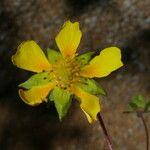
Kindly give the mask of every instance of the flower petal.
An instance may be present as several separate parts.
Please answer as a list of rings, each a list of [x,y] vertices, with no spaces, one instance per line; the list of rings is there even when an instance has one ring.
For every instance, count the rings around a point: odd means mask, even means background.
[[[85,114],[89,122],[89,123],[93,123],[92,122],[97,120],[97,113],[100,112],[100,107],[99,98],[84,91],[79,88],[80,87],[73,86],[72,89],[73,94],[75,94],[80,100],[81,101],[80,106],[83,111]]]
[[[81,108],[83,112],[84,112],[86,116],[88,121],[90,122],[88,123],[92,123],[93,122],[92,118],[89,114],[84,111],[85,110]]]
[[[73,23],[69,21],[66,21],[64,25],[63,26],[63,27],[56,37],[56,41],[57,45],[61,52],[64,57],[73,57],[76,52],[76,50],[80,42],[81,36],[82,34],[79,28],[79,23],[77,22]]]
[[[13,64],[20,68],[31,71],[36,72],[42,72],[44,70],[49,70],[51,69],[51,65],[48,61],[40,47],[38,46],[36,42],[32,41],[28,41],[21,43],[18,48],[16,54],[12,56],[12,60]]]
[[[50,91],[55,87],[55,83],[54,82],[52,83],[48,83],[50,84],[40,86],[36,86],[32,88],[29,90],[23,90],[21,89],[19,90],[19,94],[22,100],[27,104],[33,106],[35,106],[43,102],[43,101],[47,101],[46,97],[47,97]]]
[[[80,76],[92,78],[95,77],[104,77],[108,75],[113,71],[114,71],[122,66],[123,66],[123,64],[121,60],[121,53],[119,48],[115,47],[109,47],[111,48],[107,48],[101,51],[100,55],[97,56],[90,61],[89,65],[84,66],[80,73],[82,75]]]

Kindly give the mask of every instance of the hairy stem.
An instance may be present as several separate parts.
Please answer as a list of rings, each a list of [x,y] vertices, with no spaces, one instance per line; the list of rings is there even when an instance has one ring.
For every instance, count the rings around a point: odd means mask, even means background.
[[[104,121],[100,113],[98,113],[97,116],[101,127],[104,133],[106,139],[107,145],[109,149],[109,150],[113,150],[112,145],[110,138],[108,134],[108,132],[105,126]]]

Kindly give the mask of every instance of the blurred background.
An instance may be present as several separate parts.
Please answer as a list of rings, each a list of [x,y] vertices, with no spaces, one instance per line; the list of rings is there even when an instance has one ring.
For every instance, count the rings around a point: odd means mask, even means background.
[[[14,67],[11,62],[11,57],[15,52],[17,47],[22,41],[32,39],[38,42],[43,49],[50,47],[56,49],[55,37],[64,22],[69,19],[72,21],[79,21],[83,36],[80,45],[78,49],[80,53],[91,51],[97,51],[110,46],[116,46],[121,48],[123,57],[124,67],[113,73],[109,76],[98,80],[108,93],[108,97],[101,98],[102,112],[105,122],[111,136],[115,150],[145,150],[145,136],[142,124],[136,115],[126,115],[121,113],[127,109],[127,105],[133,96],[139,93],[144,95],[146,99],[150,99],[150,0],[60,0],[0,0],[0,150],[92,150],[107,150],[103,133],[99,126],[98,121],[90,126],[83,113],[79,108],[79,104],[74,100],[68,114],[62,122],[60,122],[53,104],[42,104],[36,107],[32,107],[28,106],[22,102],[18,95],[18,89],[17,85],[30,77],[31,73]],[[150,126],[150,118],[147,113],[145,116],[148,126]]]

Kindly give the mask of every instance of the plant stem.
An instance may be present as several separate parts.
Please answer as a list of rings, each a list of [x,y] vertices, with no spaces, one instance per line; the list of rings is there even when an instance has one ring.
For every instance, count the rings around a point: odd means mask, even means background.
[[[149,137],[148,128],[145,120],[142,113],[138,116],[141,118],[145,131],[146,137],[146,150],[149,150]]]
[[[97,115],[100,125],[104,133],[106,139],[107,145],[109,149],[109,150],[113,150],[112,145],[110,138],[108,134],[108,132],[105,126],[104,121],[100,113],[100,111]]]
[[[129,114],[136,113],[138,112],[132,111],[125,111],[122,113]],[[146,113],[150,113],[150,111],[142,111],[141,113],[145,114]]]

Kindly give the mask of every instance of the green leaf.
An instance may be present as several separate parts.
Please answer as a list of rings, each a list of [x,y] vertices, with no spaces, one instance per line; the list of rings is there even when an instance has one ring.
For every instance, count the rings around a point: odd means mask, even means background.
[[[61,53],[55,50],[48,48],[47,51],[48,59],[50,63],[54,64],[58,59],[62,58],[62,57]]]
[[[129,104],[132,109],[134,110],[140,108],[145,109],[146,103],[146,102],[143,96],[141,95],[137,95],[139,96],[135,96],[131,101]]]
[[[81,66],[83,66],[87,64],[88,64],[88,63],[91,59],[93,54],[95,53],[93,52],[90,52],[83,54],[77,57],[76,56],[76,60],[80,62],[81,64]]]
[[[30,89],[34,86],[44,85],[47,84],[52,81],[52,75],[51,77],[50,72],[44,72],[36,74],[32,76],[28,79],[28,80],[18,86],[26,89]]]
[[[83,82],[82,83],[78,83],[77,86],[78,86],[85,91],[94,95],[99,94],[106,95],[106,93],[100,84],[98,84],[95,80],[91,79],[83,79]]]
[[[130,102],[129,103],[129,109],[130,111],[135,110],[139,107],[134,103]]]
[[[150,102],[149,100],[146,104],[145,109],[145,111],[150,111]]]
[[[60,121],[61,119],[62,121],[62,119],[67,113],[71,103],[71,94],[68,90],[62,89],[58,87],[57,87],[51,92],[50,97],[51,98],[53,99],[50,101],[54,101],[56,109],[58,113]]]

